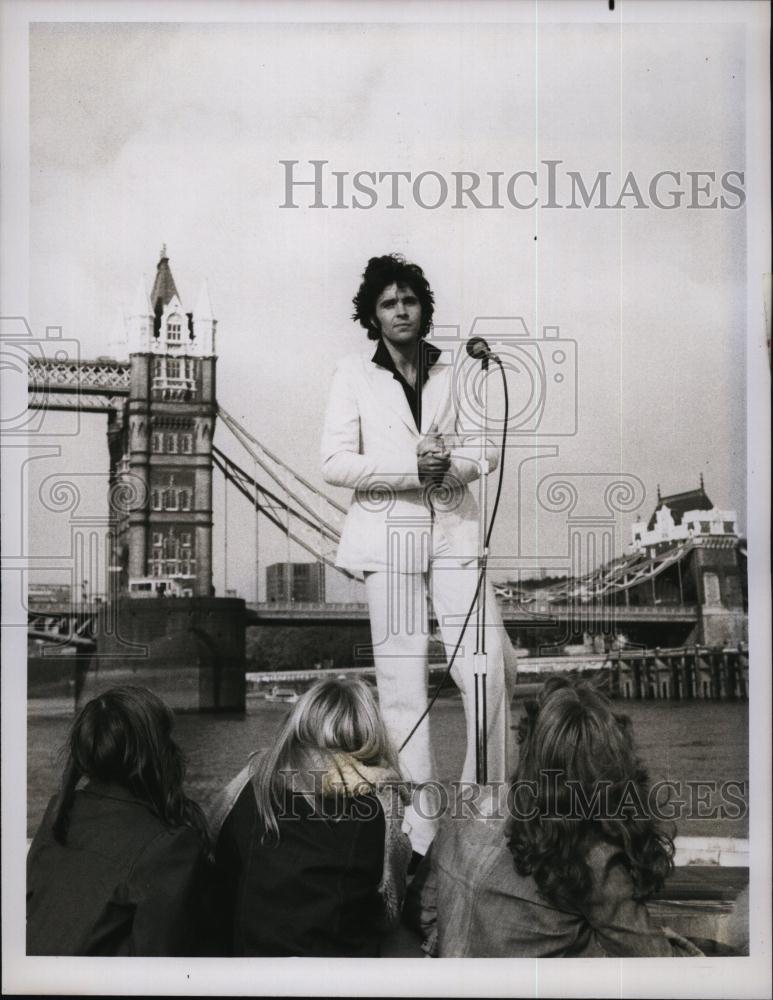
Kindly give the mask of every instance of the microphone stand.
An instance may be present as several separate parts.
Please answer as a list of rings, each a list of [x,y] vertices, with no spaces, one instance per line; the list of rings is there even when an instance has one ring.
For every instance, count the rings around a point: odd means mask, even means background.
[[[479,488],[477,580],[478,587],[476,602],[476,641],[474,657],[476,753],[476,780],[479,785],[488,784],[487,735],[487,663],[486,640],[486,584],[488,549],[486,536],[489,463],[486,452],[487,437],[488,382],[489,354],[481,358],[483,373],[483,382],[481,390],[483,417],[483,428],[479,461]]]
[[[487,662],[485,629],[486,615],[486,581],[488,550],[488,537],[497,513],[500,499],[505,456],[504,451],[509,410],[507,383],[501,362],[482,337],[473,337],[466,343],[468,357],[482,362],[483,376],[482,396],[483,408],[483,429],[479,458],[458,456],[477,465],[479,472],[479,515],[476,589],[465,616],[462,628],[444,674],[433,696],[412,729],[399,748],[400,753],[412,738],[436,701],[443,684],[450,674],[465,635],[474,607],[476,611],[476,646],[473,660],[475,684],[476,778],[478,784],[488,784],[487,735]],[[496,362],[503,377],[505,413],[498,486],[495,495],[491,525],[487,527],[487,478],[490,471],[486,451],[487,435],[488,386],[487,379],[490,358]],[[430,503],[433,527],[434,523],[434,509]]]

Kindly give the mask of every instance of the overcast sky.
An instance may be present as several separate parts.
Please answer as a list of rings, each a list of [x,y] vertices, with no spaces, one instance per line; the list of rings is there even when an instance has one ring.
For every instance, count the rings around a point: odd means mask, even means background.
[[[323,159],[339,171],[502,171],[505,177],[551,158],[592,181],[597,170],[611,171],[613,191],[631,169],[644,189],[658,170],[744,170],[744,37],[734,25],[528,25],[36,25],[31,32],[31,321],[35,330],[54,324],[79,341],[82,357],[102,355],[143,271],[150,285],[163,242],[186,310],[193,310],[200,283],[207,277],[218,325],[218,398],[264,442],[317,485],[320,424],[334,361],[365,344],[364,332],[350,320],[351,299],[368,256],[397,250],[423,266],[436,293],[436,323],[468,330],[476,316],[522,316],[533,334],[548,324],[576,343],[579,423],[574,437],[546,439],[559,453],[524,465],[519,489],[515,459],[509,466],[493,554],[515,562],[515,553],[560,562],[566,555],[566,516],[536,511],[536,482],[548,474],[629,473],[640,477],[648,493],[640,511],[648,518],[659,482],[664,494],[694,488],[701,473],[716,505],[736,509],[745,524],[745,210],[454,209],[388,208],[386,196],[372,210],[284,209],[283,159]],[[88,417],[75,438],[61,438],[62,457],[32,463],[31,554],[61,553],[69,530],[66,514],[52,514],[35,500],[41,479],[54,473],[92,473],[80,513],[105,511],[107,456],[104,417]],[[228,503],[244,523],[229,539],[228,585],[254,598],[254,555],[248,510],[234,494]],[[216,485],[215,583],[223,588],[222,484]],[[286,557],[286,547],[264,528],[265,562]],[[51,415],[44,428],[53,432],[71,418]],[[627,541],[633,514],[620,517],[620,536]]]

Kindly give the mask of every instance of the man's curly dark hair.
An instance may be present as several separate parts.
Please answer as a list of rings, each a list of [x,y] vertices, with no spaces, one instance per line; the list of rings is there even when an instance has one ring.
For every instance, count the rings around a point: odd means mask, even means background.
[[[601,841],[616,846],[633,882],[635,899],[644,899],[659,889],[673,866],[673,836],[661,828],[649,808],[649,777],[635,749],[630,718],[614,713],[605,695],[585,682],[573,682],[557,676],[547,681],[537,702],[529,703],[519,726],[520,758],[511,789],[517,808],[508,820],[507,839],[519,875],[532,875],[543,895],[555,905],[582,908],[592,890],[593,880],[588,861],[589,851]],[[519,788],[531,790],[527,809],[518,803]],[[594,793],[602,793],[595,805]]]
[[[401,254],[389,254],[383,256],[370,258],[363,274],[360,286],[353,299],[354,311],[352,318],[360,323],[366,330],[369,340],[379,340],[381,333],[374,321],[374,317],[377,300],[385,288],[392,284],[409,287],[417,297],[421,306],[421,324],[420,337],[425,337],[431,328],[434,309],[434,296],[421,266],[407,262]]]

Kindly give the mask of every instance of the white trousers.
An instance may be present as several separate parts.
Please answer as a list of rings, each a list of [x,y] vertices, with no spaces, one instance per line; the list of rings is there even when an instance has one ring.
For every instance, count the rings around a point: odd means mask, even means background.
[[[437,551],[429,574],[402,574],[386,571],[365,574],[380,708],[394,746],[399,748],[427,706],[429,623],[427,597],[428,588],[448,659],[452,656],[477,585],[478,569],[475,562],[464,564],[447,556],[438,558]],[[488,583],[486,595],[487,713],[488,781],[505,781],[514,763],[509,705],[516,673],[511,643],[505,632],[492,586]],[[416,784],[431,783],[406,811],[406,825],[414,850],[425,854],[437,828],[439,797],[435,783],[437,774],[430,741],[430,713],[400,753],[400,763],[405,777]],[[460,781],[473,783],[476,779],[475,665],[476,615],[473,609],[450,674],[460,690],[464,706],[466,730],[466,754]]]

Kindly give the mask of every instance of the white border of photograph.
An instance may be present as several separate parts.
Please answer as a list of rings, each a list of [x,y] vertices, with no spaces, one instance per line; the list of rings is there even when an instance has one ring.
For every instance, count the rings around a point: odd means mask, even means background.
[[[604,997],[761,997],[769,995],[771,947],[770,731],[771,687],[769,527],[770,503],[770,256],[770,170],[768,62],[769,7],[755,2],[645,2],[618,0],[612,13],[606,0],[519,2],[333,2],[228,2],[184,0],[92,2],[0,0],[2,43],[1,119],[2,131],[0,316],[28,316],[29,205],[28,26],[31,21],[229,21],[296,22],[301,33],[305,21],[432,22],[589,22],[616,18],[620,22],[744,21],[747,26],[747,149],[748,493],[750,680],[750,841],[751,863],[750,958],[697,959],[681,963],[658,959],[464,960],[424,960],[204,959],[99,959],[27,958],[24,954],[24,861],[26,846],[26,617],[11,587],[2,592],[2,863],[3,991],[17,993],[324,995]],[[4,571],[15,572],[22,504],[17,473],[20,450],[12,442],[2,441],[2,551]],[[3,372],[2,413],[17,413],[25,407],[26,380]]]

